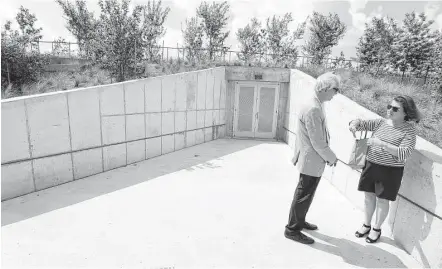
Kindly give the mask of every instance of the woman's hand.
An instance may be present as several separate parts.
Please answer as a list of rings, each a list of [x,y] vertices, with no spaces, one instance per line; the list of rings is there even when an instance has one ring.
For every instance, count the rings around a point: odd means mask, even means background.
[[[350,122],[349,125],[349,130],[353,133],[354,133],[358,130],[356,129],[359,123],[359,120],[354,120]]]
[[[386,143],[381,140],[375,137],[374,137],[367,139],[367,145],[370,146],[381,146],[379,147],[386,145],[384,144]]]

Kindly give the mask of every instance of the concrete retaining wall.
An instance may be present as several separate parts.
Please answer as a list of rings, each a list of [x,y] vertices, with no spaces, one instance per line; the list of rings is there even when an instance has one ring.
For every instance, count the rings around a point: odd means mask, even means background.
[[[391,236],[408,252],[426,267],[442,268],[442,150],[434,145],[419,137],[418,136],[416,148],[411,158],[407,161],[398,200],[392,203],[388,219],[383,230],[384,234]],[[330,102],[324,105],[331,137],[331,147],[341,161],[335,168],[327,167],[323,177],[328,180],[358,207],[362,210],[364,197],[362,192],[357,191],[357,186],[361,172],[353,170],[344,163],[348,157],[351,149],[353,137],[348,130],[348,121],[357,118],[379,118],[380,116],[364,108],[342,95],[338,95]],[[313,90],[315,79],[297,70],[291,70],[290,80],[289,102],[287,106],[285,123],[286,141],[292,148],[295,142],[295,120],[297,103],[301,102],[308,92]]]
[[[145,79],[82,89],[9,99],[2,102],[2,155],[1,159],[2,201],[8,199],[82,178],[178,150],[225,136],[226,79],[224,67]]]

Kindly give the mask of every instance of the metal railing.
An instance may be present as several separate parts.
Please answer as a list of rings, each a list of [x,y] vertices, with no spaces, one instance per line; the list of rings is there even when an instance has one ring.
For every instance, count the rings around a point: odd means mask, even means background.
[[[132,56],[138,62],[163,63],[167,61],[177,61],[189,64],[208,64],[213,62],[228,65],[241,65],[252,66],[292,68],[309,66],[312,62],[313,57],[304,55],[278,55],[265,53],[248,55],[245,57],[240,51],[230,50],[226,48],[211,51],[207,48],[195,49],[179,47],[178,43],[176,47],[164,46],[164,41],[162,46],[157,46],[148,48],[142,53],[143,57]],[[39,53],[47,53],[59,57],[77,59],[84,58],[80,50],[79,44],[75,42],[59,41],[44,41],[40,40],[32,43],[31,46],[33,50],[38,50]],[[330,57],[323,60],[321,64],[325,69],[338,68],[352,69],[356,71],[364,71],[360,62],[351,59],[333,58]],[[402,79],[402,75],[398,72],[390,71],[378,75],[395,79],[400,78],[401,82],[404,77],[409,83],[415,80],[424,81],[417,84],[425,84],[428,80],[433,79],[433,74],[426,74],[425,77],[407,72]],[[245,58],[251,59],[249,62]]]
[[[244,64],[256,66],[260,66],[285,67],[289,61],[291,67],[298,66],[304,66],[311,62],[312,57],[308,56],[300,55],[295,56],[291,55],[279,55],[264,53],[251,55],[252,61],[248,61],[244,60],[243,54],[239,51],[225,49],[211,51],[205,48],[199,49],[194,49],[178,47],[162,46],[148,48],[146,51],[156,50],[154,60],[149,53],[144,53],[142,58],[133,57],[140,61],[163,62],[173,60],[178,60],[184,62],[194,62],[198,63],[202,62],[206,63],[212,61],[230,64]],[[45,41],[39,40],[31,44],[32,50],[38,50],[39,53],[47,53],[55,56],[67,58],[83,58],[80,49],[79,44],[75,42],[57,41]],[[346,59],[340,62],[342,66],[351,66],[358,69],[360,65],[357,61]],[[337,60],[337,58],[328,58],[323,61],[324,68],[330,68]],[[208,54],[212,54],[211,58]]]

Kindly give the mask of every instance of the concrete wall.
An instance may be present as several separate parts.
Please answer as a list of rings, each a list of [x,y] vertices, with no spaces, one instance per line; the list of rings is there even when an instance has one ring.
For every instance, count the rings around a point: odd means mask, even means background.
[[[388,219],[383,230],[384,234],[391,236],[408,252],[426,267],[442,267],[442,150],[434,145],[419,137],[418,136],[416,148],[412,156],[406,163],[404,176],[397,201],[392,203]],[[348,121],[357,118],[367,119],[380,117],[380,116],[364,108],[342,95],[338,95],[332,101],[325,105],[325,110],[331,137],[331,147],[342,162],[338,162],[337,166],[333,168],[327,167],[323,177],[328,180],[358,207],[362,210],[364,197],[362,192],[356,190],[360,175],[360,171],[353,170],[346,165],[352,145],[353,137],[348,130]],[[295,120],[297,104],[313,89],[315,79],[297,70],[291,70],[290,82],[289,103],[287,107],[285,124],[286,136],[286,142],[293,147],[295,140]]]
[[[145,79],[96,87],[25,97],[15,98],[2,101],[2,154],[1,159],[2,201],[32,192],[51,187],[168,153],[225,136],[225,98],[226,94],[225,67]]]
[[[235,102],[235,82],[239,81],[258,82],[273,82],[280,83],[280,90],[279,97],[276,133],[276,140],[283,140],[285,134],[283,127],[284,120],[288,93],[290,74],[290,70],[282,68],[271,68],[249,67],[226,67],[227,92],[226,115],[226,135],[230,137],[233,136],[233,131],[234,113],[233,113]],[[262,79],[255,79],[255,75],[261,75]]]

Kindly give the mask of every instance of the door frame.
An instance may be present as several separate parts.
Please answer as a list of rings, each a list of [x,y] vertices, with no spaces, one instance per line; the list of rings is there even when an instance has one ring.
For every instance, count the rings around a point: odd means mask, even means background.
[[[255,82],[249,82],[237,81],[235,84],[235,99],[233,108],[234,108],[233,132],[234,137],[254,138],[255,129],[256,121],[256,112],[257,114],[256,107],[257,109],[256,102],[256,98],[257,86]],[[253,113],[252,120],[253,118],[252,125],[252,131],[238,131],[237,129],[239,117],[238,118],[239,96],[240,88],[241,86],[246,87],[252,87],[254,88]]]
[[[257,91],[258,95],[257,100],[257,106],[258,108],[256,121],[255,138],[260,138],[271,139],[276,138],[277,120],[278,110],[279,100],[280,84],[278,83],[268,83],[262,84],[260,82],[257,86]],[[262,132],[258,132],[259,122],[259,118],[260,110],[259,106],[260,94],[260,89],[263,87],[275,87],[275,96],[273,112],[272,130],[273,131],[264,133]]]
[[[235,95],[233,107],[234,111],[233,116],[233,137],[244,138],[272,139],[276,138],[277,120],[279,101],[279,96],[281,88],[279,82],[273,82],[251,81],[236,81],[234,89],[235,89]],[[260,87],[275,87],[275,104],[273,114],[273,124],[271,133],[258,133],[257,130],[259,119],[259,113]],[[251,87],[255,88],[254,89],[253,116],[252,131],[248,132],[241,132],[237,131],[238,118],[239,96],[240,86]]]

